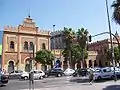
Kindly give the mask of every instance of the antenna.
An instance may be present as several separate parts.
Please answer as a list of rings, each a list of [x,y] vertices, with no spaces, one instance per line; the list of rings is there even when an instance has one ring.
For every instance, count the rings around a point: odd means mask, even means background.
[[[30,19],[30,7],[29,10],[28,16]]]

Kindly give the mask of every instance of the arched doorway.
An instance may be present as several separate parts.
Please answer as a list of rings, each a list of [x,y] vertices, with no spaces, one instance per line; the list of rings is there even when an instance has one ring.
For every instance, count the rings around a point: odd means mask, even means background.
[[[81,67],[81,61],[78,61],[77,64],[77,69],[80,69]]]
[[[55,68],[60,68],[61,67],[61,63],[60,60],[56,60],[55,64]]]
[[[92,67],[92,60],[89,60],[89,67]]]
[[[28,57],[25,61],[25,70],[26,72],[30,72],[30,59]]]
[[[97,62],[98,61],[94,60],[94,67],[97,67]]]
[[[13,73],[14,71],[14,62],[13,61],[9,61],[8,68],[8,73]]]

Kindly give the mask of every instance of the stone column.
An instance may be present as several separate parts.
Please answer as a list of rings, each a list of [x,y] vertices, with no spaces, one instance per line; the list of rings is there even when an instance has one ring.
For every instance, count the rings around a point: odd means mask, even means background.
[[[7,37],[5,33],[3,32],[2,45],[2,65],[1,65],[3,70],[4,69],[5,69],[4,65],[5,67],[5,58],[4,60],[5,55],[5,51],[8,44],[7,43]],[[7,71],[7,68],[6,69]]]

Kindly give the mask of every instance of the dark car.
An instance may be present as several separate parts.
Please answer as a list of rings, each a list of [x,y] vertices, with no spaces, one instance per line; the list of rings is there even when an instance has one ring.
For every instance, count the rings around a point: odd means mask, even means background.
[[[63,76],[63,70],[62,69],[54,68],[52,69],[51,69],[45,72],[45,77],[54,76],[58,77]]]
[[[79,69],[75,70],[74,74],[73,72],[73,77],[80,76],[86,76],[87,74],[88,73],[86,68],[81,68],[83,69]]]
[[[0,86],[3,85],[7,84],[8,82],[9,76],[5,74],[1,71],[0,72]]]

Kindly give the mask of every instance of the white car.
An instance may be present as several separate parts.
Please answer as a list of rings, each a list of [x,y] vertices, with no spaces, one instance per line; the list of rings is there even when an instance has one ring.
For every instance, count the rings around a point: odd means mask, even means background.
[[[110,67],[105,67],[107,68],[96,69],[93,74],[94,74],[94,80],[106,79],[104,78],[108,79],[107,78],[109,79],[111,79],[109,78],[114,79],[114,73],[111,69]]]
[[[16,70],[12,73],[9,74],[11,75],[20,75],[24,72],[21,70]]]
[[[64,73],[64,74],[70,76],[71,75],[76,71],[74,70],[69,68],[65,70]]]
[[[44,79],[42,78],[46,75],[45,74],[42,70],[35,70],[31,71],[30,74],[32,71],[33,74],[34,79]],[[21,79],[27,80],[28,78],[29,80],[29,72],[23,72],[21,76]]]

